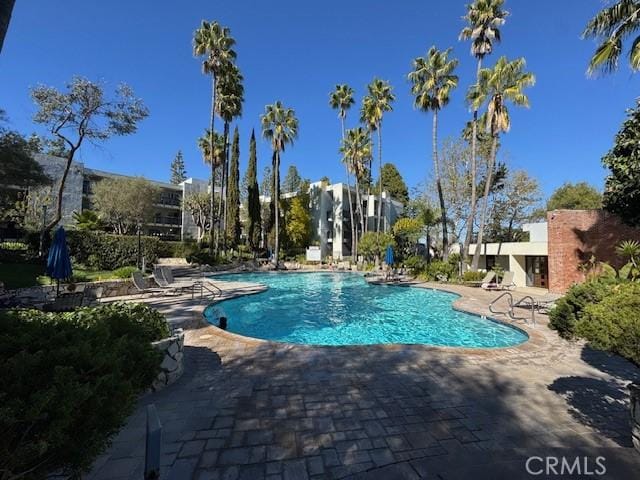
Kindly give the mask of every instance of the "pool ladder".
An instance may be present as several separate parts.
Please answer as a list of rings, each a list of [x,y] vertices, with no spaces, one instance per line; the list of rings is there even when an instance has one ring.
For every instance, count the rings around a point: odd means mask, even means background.
[[[496,314],[505,314],[505,312],[498,311],[494,310],[493,306],[497,301],[506,296],[508,297],[509,310],[506,313],[512,321],[518,320],[522,320],[522,318],[514,316],[514,307],[518,305],[514,302],[513,295],[509,291],[504,292],[492,301],[489,305],[489,309],[491,313]],[[531,300],[531,321],[532,325],[536,326],[535,311],[535,302],[532,296],[527,295],[518,301],[521,302],[527,299]]]

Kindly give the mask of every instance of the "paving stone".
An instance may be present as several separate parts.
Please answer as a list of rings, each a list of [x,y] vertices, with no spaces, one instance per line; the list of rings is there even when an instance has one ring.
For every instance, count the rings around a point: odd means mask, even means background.
[[[167,480],[182,480],[193,476],[197,466],[198,458],[193,457],[191,458],[185,458],[177,459],[169,471],[167,478]]]
[[[316,475],[322,475],[324,472],[324,468],[323,461],[321,456],[311,457],[307,458],[307,463],[308,471],[311,476]]]
[[[299,460],[291,461],[284,462],[283,467],[283,476],[284,480],[308,480],[308,473],[306,469],[306,463],[304,459]]]
[[[249,463],[250,453],[250,448],[231,448],[229,449],[220,450],[218,463],[222,465],[243,465]]]
[[[201,456],[198,466],[200,468],[209,468],[214,467],[217,463],[219,452],[215,450],[211,450],[207,451],[204,451]]]
[[[206,442],[203,440],[195,440],[189,441],[184,443],[183,446],[178,455],[178,457],[187,457],[196,456],[200,454],[204,449]]]

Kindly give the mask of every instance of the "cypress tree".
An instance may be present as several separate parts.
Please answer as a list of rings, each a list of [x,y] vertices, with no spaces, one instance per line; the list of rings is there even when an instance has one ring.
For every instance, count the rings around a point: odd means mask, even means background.
[[[249,245],[253,251],[259,250],[262,226],[261,223],[261,207],[259,197],[259,189],[257,177],[257,162],[255,132],[252,130],[250,142],[250,154],[247,175],[247,202],[248,220],[247,237]]]
[[[226,234],[232,248],[238,245],[240,238],[240,220],[239,211],[240,203],[239,180],[239,134],[237,126],[234,131],[231,154],[230,171],[228,181],[228,212]]]

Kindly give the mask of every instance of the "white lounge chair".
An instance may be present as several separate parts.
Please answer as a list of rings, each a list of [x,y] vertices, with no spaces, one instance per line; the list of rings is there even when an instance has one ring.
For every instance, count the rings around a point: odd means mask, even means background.
[[[132,273],[132,282],[134,286],[138,291],[141,295],[148,294],[154,295],[155,294],[163,294],[167,292],[166,288],[149,287],[141,271],[136,271]]]
[[[188,290],[192,290],[195,286],[201,283],[197,280],[188,279],[180,280],[175,280],[172,273],[171,267],[163,266],[155,266],[153,275],[156,282],[160,287],[178,292]]]
[[[514,282],[514,272],[509,271],[505,271],[501,280],[498,284],[498,289],[503,290],[509,290],[516,287],[515,283]]]
[[[481,281],[480,285],[482,289],[489,290],[493,290],[497,289],[497,287],[496,283],[492,283],[495,277],[495,272],[493,271],[488,271],[485,276]]]

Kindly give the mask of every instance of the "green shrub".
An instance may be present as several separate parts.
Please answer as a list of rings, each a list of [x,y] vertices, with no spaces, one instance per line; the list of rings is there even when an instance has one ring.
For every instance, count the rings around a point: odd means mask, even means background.
[[[150,386],[157,373],[162,355],[150,346],[150,341],[167,335],[168,329],[161,315],[146,306],[114,304],[59,314],[28,310],[0,314],[0,358],[3,370],[0,393],[0,472],[9,479],[29,471],[25,478],[45,478],[48,473],[59,472],[71,475],[89,467],[95,458],[106,448],[110,437],[118,431],[135,406],[138,395]]]
[[[70,253],[76,262],[97,270],[112,270],[122,267],[137,264],[138,254],[138,236],[123,236],[108,234],[100,232],[78,231],[71,230],[67,232],[67,237]],[[141,236],[142,252],[147,264],[151,264],[156,261],[162,248],[161,242],[157,237]]]
[[[438,276],[446,276],[449,280],[453,277],[456,270],[456,267],[448,262],[446,262],[439,260],[434,260],[429,263],[427,270],[427,274],[429,278],[434,279],[438,279]]]
[[[466,282],[477,282],[481,281],[485,277],[486,273],[479,271],[465,271],[462,276],[462,280]]]
[[[640,365],[640,283],[624,283],[612,287],[609,295],[598,303],[586,305],[580,318],[575,325],[575,333],[579,336],[584,338],[595,348],[616,353]]]
[[[570,339],[575,337],[575,325],[581,318],[584,308],[590,304],[596,304],[603,300],[610,292],[612,287],[618,283],[616,279],[606,278],[603,277],[594,279],[590,281],[572,286],[564,297],[557,301],[555,306],[549,313],[550,320],[549,325],[551,328],[557,330],[560,336],[564,338]]]
[[[112,274],[113,278],[122,279],[127,279],[131,278],[133,273],[138,270],[138,268],[134,266],[124,266],[126,267],[121,267],[113,271]]]
[[[410,270],[413,275],[418,275],[425,272],[427,266],[427,262],[423,257],[416,255],[408,257],[403,264]]]

